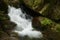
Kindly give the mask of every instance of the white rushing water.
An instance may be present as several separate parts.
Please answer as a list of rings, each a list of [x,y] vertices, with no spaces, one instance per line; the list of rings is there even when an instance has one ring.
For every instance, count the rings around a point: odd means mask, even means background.
[[[29,16],[28,17],[27,14],[22,12],[21,8],[16,8],[11,6],[7,6],[9,7],[8,11],[9,13],[8,14],[10,18],[10,22],[11,21],[17,24],[16,29],[15,27],[14,32],[16,32],[21,36],[26,36],[26,35],[30,37],[31,38],[41,38],[42,37],[42,33],[39,31],[33,30],[32,24],[31,19],[32,21],[32,16],[30,19]],[[26,19],[26,17],[27,15],[28,19]]]

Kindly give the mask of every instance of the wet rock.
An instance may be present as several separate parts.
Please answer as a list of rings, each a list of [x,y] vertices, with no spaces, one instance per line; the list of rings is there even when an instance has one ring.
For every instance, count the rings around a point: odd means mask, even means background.
[[[9,37],[9,35],[3,31],[0,30],[0,40],[2,40],[8,37]]]
[[[14,32],[11,32],[10,35],[10,40],[20,40],[18,34]]]
[[[5,15],[1,10],[0,12],[0,29],[1,29],[6,32],[8,32],[8,33],[12,31],[16,25],[15,23],[11,22],[9,17],[6,13]]]
[[[47,30],[48,26],[50,26],[52,23],[52,21],[46,18],[42,17],[35,17],[37,18],[33,18],[32,23],[33,27],[38,30],[42,31]]]
[[[2,27],[4,31],[9,33],[15,28],[16,24],[12,22],[8,21],[9,22],[4,22],[2,25]]]
[[[41,40],[60,40],[59,36],[60,38],[60,32],[50,31],[52,30],[48,31],[50,30],[46,31],[42,34],[44,34],[44,38]]]
[[[32,24],[34,28],[41,31],[42,29],[43,31],[52,30],[57,31],[58,27],[60,30],[60,24],[53,21],[47,18],[43,17],[35,17],[37,18],[33,18],[32,23]]]
[[[6,32],[0,31],[0,40],[19,40],[19,38],[17,34],[18,33],[10,33],[10,34],[9,36]]]
[[[21,37],[23,36],[18,37],[21,39],[19,40],[40,40],[42,38],[31,38],[27,36]]]
[[[43,34],[43,38],[40,40],[60,40],[59,36],[60,38],[60,24],[57,23],[52,21],[53,20],[48,19],[44,17],[37,17],[33,19],[32,22],[33,28],[35,28],[37,30],[41,31]],[[57,36],[57,34],[58,34],[58,35]]]

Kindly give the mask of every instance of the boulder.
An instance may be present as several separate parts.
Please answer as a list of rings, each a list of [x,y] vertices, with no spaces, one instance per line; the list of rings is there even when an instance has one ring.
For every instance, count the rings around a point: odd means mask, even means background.
[[[53,21],[47,18],[43,17],[39,16],[41,17],[37,17],[33,18],[32,23],[33,28],[37,30],[42,32],[43,36],[44,37],[40,40],[60,40],[59,36],[60,38],[60,24]]]

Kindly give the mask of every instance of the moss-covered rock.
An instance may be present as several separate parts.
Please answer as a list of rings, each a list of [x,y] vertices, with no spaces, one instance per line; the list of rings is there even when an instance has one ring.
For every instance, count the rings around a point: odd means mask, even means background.
[[[33,18],[32,23],[33,27],[37,29],[38,30],[42,31],[43,29],[43,31],[48,29],[49,28],[50,28],[51,23],[52,25],[52,21],[51,20],[44,17],[35,17],[37,18]]]
[[[39,16],[41,17],[37,17],[32,20],[33,29],[34,27],[37,31],[38,30],[42,32],[44,37],[40,40],[60,40],[59,36],[60,38],[60,24],[57,23],[47,18],[43,17]],[[57,34],[58,34],[58,35],[57,36]]]
[[[42,20],[41,23],[43,25],[49,25],[53,22],[52,21],[46,18]]]
[[[31,8],[34,9],[34,10],[37,9],[39,7],[40,10],[42,8],[43,5],[42,5],[44,1],[44,0],[24,0],[25,4]],[[39,6],[40,6],[40,7]]]
[[[44,16],[51,19],[52,20],[56,20],[56,22],[59,22],[60,18],[60,11],[59,13],[60,9],[60,1],[58,0],[24,0],[25,4],[33,10],[34,10],[38,12]]]
[[[60,5],[55,5],[54,9],[53,7],[52,10],[50,14],[51,14],[50,17],[55,20],[60,20]]]

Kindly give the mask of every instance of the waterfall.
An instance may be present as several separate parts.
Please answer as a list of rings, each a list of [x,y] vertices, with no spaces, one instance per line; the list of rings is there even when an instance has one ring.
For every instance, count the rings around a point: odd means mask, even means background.
[[[8,16],[10,17],[10,21],[15,22],[13,23],[17,24],[15,29],[13,31],[17,33],[19,34],[17,35],[23,36],[27,36],[31,38],[41,38],[42,37],[42,33],[39,31],[33,30],[34,28],[32,26],[32,22],[31,22],[33,18],[25,13],[22,12],[21,8],[16,8],[12,6],[8,6]]]

